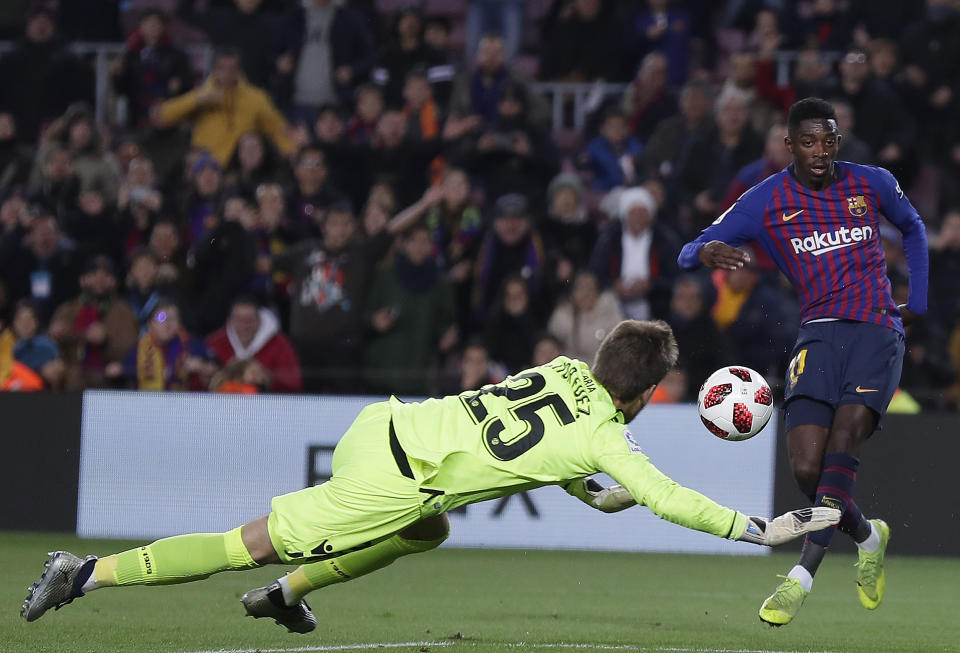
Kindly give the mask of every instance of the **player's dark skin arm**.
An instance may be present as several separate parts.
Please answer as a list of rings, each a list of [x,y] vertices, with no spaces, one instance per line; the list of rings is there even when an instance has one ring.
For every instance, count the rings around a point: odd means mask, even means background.
[[[742,267],[750,261],[749,255],[742,250],[738,249],[718,240],[714,240],[703,245],[698,255],[700,262],[707,267],[715,269],[735,270]]]

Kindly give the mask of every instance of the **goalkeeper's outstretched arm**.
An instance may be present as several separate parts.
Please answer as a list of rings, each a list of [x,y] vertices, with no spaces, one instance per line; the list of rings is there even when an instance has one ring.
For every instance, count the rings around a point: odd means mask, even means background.
[[[663,475],[659,487],[667,492],[655,493],[648,505],[658,516],[688,527],[720,535],[714,528],[705,528],[685,517],[685,507],[692,504],[702,510],[704,502],[728,513],[731,518],[729,532],[724,536],[729,539],[768,546],[777,546],[801,536],[836,524],[841,516],[840,511],[829,507],[804,508],[790,511],[772,519],[757,517],[749,517],[739,512],[723,508],[693,490],[680,486]],[[632,494],[620,485],[605,487],[588,477],[572,480],[562,486],[566,491],[592,507],[606,513],[618,512],[637,504]]]

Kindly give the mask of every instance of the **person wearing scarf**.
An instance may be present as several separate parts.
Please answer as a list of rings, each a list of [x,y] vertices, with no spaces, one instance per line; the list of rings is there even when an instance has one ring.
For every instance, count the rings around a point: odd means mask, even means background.
[[[124,364],[124,374],[136,381],[135,387],[140,390],[161,391],[194,391],[206,389],[217,366],[210,361],[211,356],[201,341],[189,335],[181,325],[178,306],[166,300],[158,303],[149,321],[147,329],[131,350]]]

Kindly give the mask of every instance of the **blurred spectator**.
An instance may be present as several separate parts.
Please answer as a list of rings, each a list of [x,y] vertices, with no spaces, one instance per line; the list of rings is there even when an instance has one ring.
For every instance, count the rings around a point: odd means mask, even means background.
[[[28,146],[18,142],[16,121],[13,113],[0,108],[0,197],[5,197],[8,193],[26,186],[32,166],[32,152]]]
[[[107,203],[115,205],[119,181],[117,169],[107,160],[104,144],[104,138],[89,106],[82,103],[70,105],[64,115],[53,122],[42,137],[38,158],[43,158],[48,148],[65,147],[69,152],[72,170],[79,180],[81,190],[96,188],[101,190]],[[39,167],[35,167],[34,174],[40,174]]]
[[[630,135],[626,115],[618,108],[611,108],[606,111],[600,127],[600,133],[588,143],[578,162],[581,166],[591,171],[593,176],[593,189],[598,190],[609,190],[618,186],[631,186],[640,182],[637,158],[643,153],[643,146],[639,141]]]
[[[13,355],[16,360],[29,368],[43,379],[46,388],[60,388],[63,380],[64,368],[63,362],[59,357],[59,348],[54,340],[40,331],[40,321],[36,310],[30,301],[22,300],[14,307],[11,330],[16,339],[13,349]]]
[[[239,53],[232,49],[220,49],[214,55],[212,73],[201,86],[182,95],[155,105],[151,113],[154,125],[161,128],[188,122],[192,128],[191,145],[209,150],[222,166],[230,160],[241,136],[249,131],[257,131],[268,137],[282,153],[291,154],[295,147],[287,135],[288,124],[262,89],[246,81],[241,70]],[[255,2],[258,0],[236,0],[240,2]]]
[[[704,138],[711,128],[709,87],[704,82],[690,82],[682,88],[679,99],[679,107],[680,113],[664,119],[656,126],[647,143],[642,156],[643,165],[647,175],[654,176],[672,186],[678,171],[678,166],[687,150],[695,143]]]
[[[275,149],[262,133],[251,131],[241,136],[233,155],[224,172],[224,186],[229,191],[238,192],[251,198],[261,184],[272,182],[287,184],[289,180],[284,161],[280,160]]]
[[[220,163],[209,153],[203,152],[195,160],[191,167],[188,185],[181,201],[181,214],[185,229],[186,245],[191,246],[199,240],[203,234],[217,226],[217,211],[223,197],[223,175]]]
[[[131,254],[129,266],[125,284],[126,290],[125,299],[133,311],[141,327],[145,326],[150,315],[157,304],[162,299],[177,298],[178,294],[175,288],[171,286],[161,286],[158,282],[158,264],[152,253],[145,246],[137,249]]]
[[[65,388],[69,390],[103,387],[112,379],[120,375],[124,358],[137,339],[139,326],[134,312],[117,294],[117,278],[113,262],[105,256],[96,256],[88,262],[80,279],[81,295],[57,308],[50,322],[50,335],[58,342],[65,365]]]
[[[526,107],[528,120],[535,124],[546,124],[550,114],[545,100],[532,91],[530,82],[506,66],[503,38],[493,35],[486,35],[480,41],[476,52],[473,71],[462,71],[455,80],[450,109],[451,114],[461,117],[478,114],[487,124],[496,124],[500,118],[500,103],[505,90],[508,86],[521,88],[527,103]]]
[[[569,300],[563,302],[556,307],[548,323],[548,331],[560,340],[562,344],[561,350],[564,355],[584,361],[592,362],[602,340],[624,317],[619,303],[615,295],[609,289],[601,292],[598,286],[596,275],[592,271],[584,270],[577,274],[574,280]]]
[[[430,47],[438,56],[438,61],[428,69],[428,77],[434,91],[434,95],[443,110],[448,108],[456,72],[462,65],[462,57],[453,55],[451,47],[452,26],[448,17],[444,15],[425,16],[423,39],[426,45]]]
[[[234,300],[249,289],[256,273],[257,255],[256,231],[258,219],[258,211],[248,208],[235,214],[226,212],[218,225],[203,235],[191,248],[189,262],[192,274],[196,282],[196,310],[190,315],[197,333],[209,333],[223,324]]]
[[[486,385],[501,382],[506,375],[490,359],[488,351],[480,338],[473,338],[466,343],[459,357],[450,357],[451,368],[439,377],[434,395],[440,396],[478,390]]]
[[[597,238],[597,227],[590,215],[585,203],[583,184],[574,173],[561,173],[552,179],[547,189],[547,209],[546,218],[539,227],[544,240],[548,267],[553,270],[552,283],[566,286],[573,280],[574,272],[587,265]]]
[[[692,381],[693,387],[689,388],[685,400],[695,401],[698,387],[714,370],[731,361],[732,354],[730,345],[719,331],[710,316],[704,296],[704,286],[695,276],[683,276],[678,279],[673,288],[668,321],[676,337],[680,354],[677,366],[685,371],[688,379]]]
[[[153,223],[158,218],[164,202],[163,194],[156,188],[152,162],[147,157],[135,156],[126,167],[127,173],[119,189],[117,199],[119,212],[118,217],[118,238],[122,260],[126,260],[136,248],[146,246]]]
[[[762,157],[739,169],[730,184],[723,199],[718,208],[725,211],[746,191],[769,176],[782,170],[792,163],[792,156],[786,147],[784,140],[788,135],[786,125],[778,124],[771,127],[767,132]]]
[[[60,144],[54,143],[45,148],[44,154],[36,156],[36,161],[28,188],[28,195],[33,203],[40,205],[54,216],[60,217],[65,215],[66,211],[74,206],[81,187],[79,178],[73,171],[70,153],[66,147]]]
[[[193,86],[193,73],[186,55],[174,45],[167,29],[167,16],[160,8],[147,8],[141,14],[137,26],[126,39],[124,55],[113,62],[111,69],[114,88],[117,94],[125,98],[127,103],[127,115],[126,126],[141,129],[149,126],[149,110],[157,102],[180,94]]]
[[[231,2],[218,4],[188,0],[178,0],[177,16],[203,31],[216,48],[234,47],[239,56],[239,67],[254,86],[266,87],[270,79],[274,63],[274,48],[279,39],[280,17],[260,0],[235,0]]]
[[[402,111],[407,123],[408,138],[419,141],[439,138],[442,125],[442,117],[438,104],[434,100],[426,69],[421,67],[415,67],[408,72],[402,89],[403,103]]]
[[[14,350],[16,337],[10,329],[6,329],[4,321],[0,317],[0,391],[7,392],[26,392],[39,391],[44,388],[44,382],[40,375],[27,366],[14,358]]]
[[[354,143],[370,143],[374,138],[378,124],[385,108],[385,102],[382,90],[373,84],[365,84],[357,89],[355,96],[355,112],[348,122],[346,129],[350,141]]]
[[[484,326],[484,341],[491,358],[504,366],[508,373],[517,373],[529,367],[535,343],[542,328],[533,311],[529,287],[521,274],[513,273],[505,277],[499,290],[496,304],[489,313]]]
[[[530,187],[543,187],[557,171],[557,154],[548,133],[529,119],[530,102],[526,87],[510,82],[505,85],[498,106],[498,121],[494,124],[487,124],[479,138],[470,143],[464,155],[463,165],[483,180],[487,195],[493,197],[512,192],[526,192]],[[468,119],[467,125],[474,124]]]
[[[446,64],[443,54],[436,51],[423,41],[423,23],[421,13],[415,8],[408,6],[397,13],[394,38],[377,54],[377,65],[372,74],[373,81],[383,87],[387,105],[391,107],[400,107],[405,99],[404,86],[411,72],[420,68],[424,77],[428,78],[429,69]]]
[[[299,240],[299,234],[287,216],[283,188],[275,182],[260,184],[256,191],[256,211],[257,219],[252,231],[256,251],[253,277],[250,289],[263,302],[275,301],[283,314],[288,310],[287,286],[289,279],[285,274],[273,271],[271,267],[273,257],[281,254],[289,246]]]
[[[520,0],[472,0],[469,4],[466,22],[466,56],[474,56],[483,46],[483,41],[489,34],[498,34],[497,38],[503,41],[506,59],[511,60],[519,53],[522,45],[523,37],[524,2]]]
[[[847,4],[832,0],[818,0],[812,3],[811,12],[805,16],[800,16],[798,31],[804,35],[808,44],[815,45],[825,51],[833,51],[842,49],[850,43],[853,29],[853,25]]]
[[[483,238],[474,268],[473,315],[479,319],[485,319],[509,276],[519,274],[527,283],[530,296],[536,296],[540,284],[545,255],[541,236],[531,225],[527,199],[519,194],[513,193],[499,197],[493,208],[492,228]]]
[[[32,144],[48,121],[62,114],[71,103],[80,100],[93,102],[94,76],[92,68],[70,53],[65,44],[56,34],[56,12],[48,2],[33,1],[28,8],[24,36],[12,50],[0,57],[0,88],[5,89],[4,105],[10,109],[16,120],[18,140]]]
[[[921,100],[911,108],[913,116],[921,127],[921,134],[929,150],[937,151],[941,142],[942,131],[951,121],[955,121],[960,105],[960,100],[957,95],[960,90],[960,39],[956,38],[960,30],[960,11],[955,3],[945,0],[927,0],[925,12],[919,20],[907,28],[902,40],[907,87],[913,87]]]
[[[628,118],[629,131],[642,143],[647,141],[658,124],[677,113],[678,107],[677,93],[667,84],[669,61],[661,52],[651,52],[643,58],[634,78],[624,95],[622,106],[624,113]]]
[[[591,257],[590,268],[595,274],[601,288],[612,287],[622,305],[624,314],[632,319],[645,319],[666,317],[672,283],[677,274],[676,258],[680,248],[676,236],[665,226],[656,221],[657,207],[655,199],[647,189],[639,187],[624,190],[619,199],[619,219],[611,221],[601,233]]]
[[[135,389],[153,391],[199,391],[208,389],[210,379],[216,370],[212,355],[201,340],[189,334],[182,326],[179,309],[175,303],[164,300],[157,304],[148,322],[148,326],[124,360],[122,375],[133,382]]]
[[[302,366],[305,389],[309,392],[351,393],[357,391],[359,386],[358,371],[362,346],[364,304],[375,266],[391,245],[390,231],[386,229],[366,239],[359,232],[356,218],[347,206],[337,205],[330,208],[323,224],[323,239],[305,241],[287,249],[273,260],[274,269],[289,274],[291,278],[290,291],[291,303],[290,334]]]
[[[623,79],[622,41],[618,36],[621,24],[615,12],[614,3],[601,0],[561,0],[562,6],[549,30],[545,32],[541,53],[540,78],[548,81],[586,82],[602,79],[608,81],[619,81]]]
[[[902,103],[898,97],[871,78],[866,54],[862,49],[852,48],[844,55],[839,67],[840,76],[839,85],[830,93],[850,103],[857,121],[858,135],[867,143],[875,154],[878,164],[893,172],[903,187],[908,187],[915,177],[913,147],[916,130],[913,120],[905,111]]]
[[[207,337],[206,345],[223,368],[237,360],[250,361],[241,374],[244,381],[267,391],[277,393],[302,392],[303,386],[298,359],[290,341],[281,331],[278,319],[270,310],[260,307],[253,297],[241,297],[233,303],[225,326]]]
[[[855,132],[855,117],[852,106],[845,100],[836,98],[829,100],[836,112],[839,132],[842,136],[837,154],[837,160],[847,161],[864,165],[873,165],[874,159],[870,148]]]
[[[955,326],[960,326],[960,293],[957,288],[957,283],[960,278],[960,209],[954,209],[944,215],[939,234],[932,244],[930,255],[930,294],[931,314],[928,319],[934,320],[943,328],[948,330]]]
[[[392,260],[378,269],[367,299],[365,316],[374,332],[363,356],[368,391],[419,396],[428,395],[438,355],[448,352],[456,343],[457,335],[453,298],[450,285],[442,275],[436,261],[431,255],[432,244],[430,229],[420,222],[409,228],[401,238],[400,247]]]
[[[547,364],[561,354],[562,344],[558,338],[548,333],[542,333],[534,345],[532,363],[533,367]],[[594,361],[588,361],[591,365]]]
[[[307,0],[290,11],[284,20],[281,41],[287,47],[276,60],[275,67],[279,82],[277,95],[281,104],[290,107],[291,120],[311,124],[315,122],[320,107],[331,104],[351,104],[353,88],[366,79],[375,61],[375,44],[362,16],[351,7],[329,0]]]
[[[0,254],[0,276],[4,281],[9,302],[13,303],[21,299],[29,299],[35,303],[42,322],[48,320],[54,309],[75,295],[77,290],[78,267],[72,245],[61,233],[53,216],[42,213],[31,220],[28,227],[22,223],[16,227],[13,233],[3,240],[3,250]]]
[[[732,54],[730,58],[730,73],[720,92],[721,98],[728,90],[735,92],[747,103],[748,119],[751,126],[756,133],[765,133],[774,123],[786,121],[787,112],[795,97],[791,88],[782,89],[775,82],[775,73],[772,58],[773,52],[764,53],[760,56],[750,51],[741,51]]]
[[[690,15],[685,7],[671,7],[671,0],[646,0],[646,7],[638,10],[630,25],[629,42],[635,43],[635,62],[651,52],[658,51],[665,54],[670,64],[669,80],[672,85],[679,86],[687,82],[692,22]]]
[[[697,228],[702,228],[714,220],[719,211],[718,207],[737,171],[761,155],[764,147],[762,138],[749,126],[747,99],[740,91],[728,88],[715,100],[714,115],[714,130],[691,145],[678,165],[683,198],[691,200]]]
[[[299,150],[294,160],[294,175],[296,182],[292,191],[287,194],[287,214],[295,229],[310,237],[320,237],[324,218],[327,210],[331,205],[342,200],[342,196],[330,183],[324,150],[315,145],[306,145]]]
[[[719,330],[726,336],[736,352],[737,360],[749,367],[756,370],[769,379],[775,379],[782,375],[796,328],[793,322],[789,320],[787,308],[790,302],[784,294],[769,283],[761,283],[755,267],[749,264],[737,270],[717,271],[712,275],[717,289],[717,300],[712,309],[712,317]]]
[[[794,97],[798,99],[809,97],[826,97],[832,83],[829,77],[830,68],[824,60],[820,50],[815,47],[807,46],[798,51],[791,82]]]
[[[74,243],[79,255],[85,258],[98,254],[104,254],[116,262],[120,257],[120,234],[118,230],[119,223],[115,206],[107,202],[104,192],[95,186],[81,192],[77,198],[76,205],[66,210],[61,220],[63,231]]]
[[[167,218],[161,218],[153,224],[148,241],[148,249],[158,264],[157,279],[157,284],[173,286],[181,290],[187,289],[191,282],[186,267],[186,253],[182,246],[178,228],[174,222]]]

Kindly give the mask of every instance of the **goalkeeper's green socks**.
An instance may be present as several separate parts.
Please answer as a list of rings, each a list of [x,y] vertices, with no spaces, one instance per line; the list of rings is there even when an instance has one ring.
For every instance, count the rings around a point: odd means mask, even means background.
[[[333,584],[347,581],[385,567],[400,557],[433,549],[440,545],[447,537],[427,541],[406,539],[398,535],[394,535],[371,546],[330,559],[300,566],[294,571],[277,580],[282,589],[284,601],[288,606],[296,605],[304,595],[314,590]]]
[[[101,587],[128,585],[160,585],[182,583],[203,579],[220,571],[252,569],[259,566],[251,557],[241,538],[240,527],[225,533],[207,533],[183,535],[162,539],[148,545],[98,559],[91,574],[82,587],[83,593]]]

